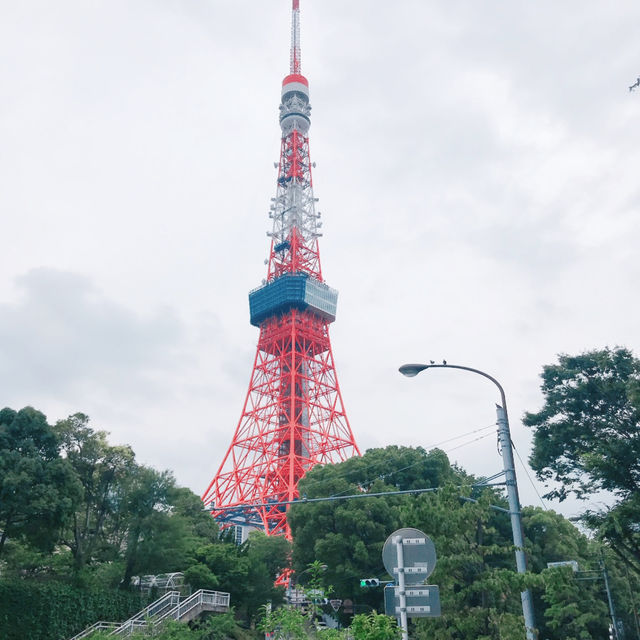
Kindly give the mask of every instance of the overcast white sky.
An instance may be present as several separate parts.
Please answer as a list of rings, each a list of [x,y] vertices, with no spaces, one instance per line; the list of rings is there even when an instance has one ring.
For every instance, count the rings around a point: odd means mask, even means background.
[[[530,435],[520,422],[523,412],[540,408],[539,372],[559,354],[624,344],[638,352],[640,93],[627,91],[640,73],[639,2],[497,0],[302,0],[303,71],[310,81],[312,104],[311,154],[317,165],[313,179],[324,223],[321,250],[325,278],[341,295],[331,339],[346,407],[359,447],[436,444],[495,422],[496,389],[477,375],[435,369],[409,381],[396,372],[400,363],[433,359],[480,368],[496,376],[506,389],[514,441],[523,460],[529,455]],[[280,82],[289,69],[289,0],[61,0],[0,0],[0,209],[3,225],[0,261],[0,404],[17,408],[32,404],[53,422],[79,410],[91,415],[93,427],[110,430],[112,443],[131,443],[141,462],[174,470],[178,482],[201,494],[216,471],[240,416],[254,358],[257,330],[249,325],[247,293],[265,277],[269,200],[274,194],[280,130],[277,121]],[[490,475],[502,465],[493,436],[451,451],[479,434],[441,445],[470,472]],[[523,503],[540,504],[523,470],[518,468]]]

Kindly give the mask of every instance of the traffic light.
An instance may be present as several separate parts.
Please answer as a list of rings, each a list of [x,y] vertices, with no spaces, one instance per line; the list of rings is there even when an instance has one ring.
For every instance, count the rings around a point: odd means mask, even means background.
[[[361,579],[360,582],[360,586],[364,588],[368,588],[375,587],[379,586],[380,582],[380,580],[376,578],[369,578],[367,579]]]

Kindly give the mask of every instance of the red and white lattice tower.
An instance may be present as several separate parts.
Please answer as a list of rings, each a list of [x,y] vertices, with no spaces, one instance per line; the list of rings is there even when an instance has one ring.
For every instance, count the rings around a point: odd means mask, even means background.
[[[286,518],[287,506],[281,503],[298,498],[298,482],[314,465],[340,462],[359,454],[343,405],[329,338],[329,324],[335,320],[337,292],[325,283],[322,276],[318,242],[321,224],[315,208],[309,150],[310,111],[308,81],[301,73],[299,0],[293,0],[290,74],[283,80],[280,116],[282,134],[276,193],[269,216],[273,221],[270,255],[266,283],[249,294],[251,324],[261,329],[248,392],[240,419],[229,449],[202,500],[222,525],[258,526],[271,535],[291,535]]]

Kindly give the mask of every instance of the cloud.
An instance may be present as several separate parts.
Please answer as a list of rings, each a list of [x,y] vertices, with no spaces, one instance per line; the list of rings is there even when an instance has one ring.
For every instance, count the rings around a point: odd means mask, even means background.
[[[508,391],[513,433],[525,459],[530,434],[517,425],[519,415],[540,405],[538,372],[559,353],[623,343],[638,351],[638,232],[640,131],[637,125],[640,93],[626,90],[637,75],[640,45],[635,33],[640,4],[627,0],[612,7],[593,1],[514,3],[325,1],[304,3],[302,22],[303,67],[311,82],[314,179],[324,223],[321,250],[325,278],[340,291],[338,318],[331,335],[347,411],[359,445],[430,444],[494,421],[493,393],[482,381],[438,372],[411,383],[397,373],[398,364],[427,356],[480,367],[498,376]],[[3,3],[0,20],[1,86],[12,88],[0,103],[0,173],[5,178],[0,195],[6,241],[0,259],[0,369],[4,402],[17,407],[30,402],[54,419],[82,409],[118,443],[129,442],[144,462],[174,469],[179,480],[199,491],[208,483],[227,448],[246,396],[258,331],[248,325],[246,293],[264,278],[268,200],[274,194],[279,138],[277,111],[280,82],[288,67],[289,4],[182,0],[70,2],[57,4]],[[496,471],[495,443],[490,438],[451,454],[473,473]],[[12,281],[20,296],[10,303]]]
[[[68,271],[40,266],[14,279],[18,295],[14,301],[0,303],[0,378],[3,382],[1,404],[18,408],[29,404],[43,411],[52,423],[79,410],[92,417],[92,428],[109,431],[111,443],[131,445],[142,463],[174,470],[180,482],[200,492],[206,485],[228,444],[231,432],[236,423],[248,380],[253,352],[245,343],[237,345],[215,312],[201,312],[185,319],[174,308],[162,307],[152,312],[141,313],[103,293],[90,278]]]
[[[158,393],[162,387],[159,372],[171,365],[175,368],[186,365],[186,355],[184,350],[185,328],[173,310],[166,308],[144,316],[137,315],[123,306],[105,297],[88,278],[69,272],[41,267],[16,278],[15,282],[21,294],[19,302],[0,304],[0,375],[3,379],[4,395],[39,398],[65,395],[78,396],[84,393],[115,396],[125,393],[149,394]]]

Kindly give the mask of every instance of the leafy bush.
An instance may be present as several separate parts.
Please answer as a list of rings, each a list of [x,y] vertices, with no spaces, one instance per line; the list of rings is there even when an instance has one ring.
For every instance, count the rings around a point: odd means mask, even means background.
[[[17,579],[0,581],[0,638],[5,640],[61,640],[70,637],[99,620],[123,621],[145,606],[146,600],[138,593],[113,590],[82,590],[60,582],[41,582]]]

